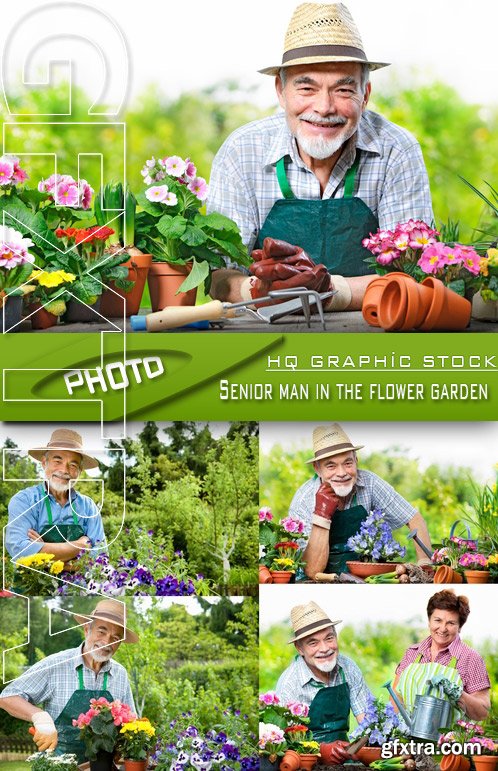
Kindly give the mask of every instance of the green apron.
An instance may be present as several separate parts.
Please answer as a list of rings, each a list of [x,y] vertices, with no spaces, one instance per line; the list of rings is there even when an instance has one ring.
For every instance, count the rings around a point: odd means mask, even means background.
[[[459,685],[464,683],[457,669],[457,659],[454,655],[447,666],[436,662],[421,663],[422,654],[420,654],[416,661],[406,667],[400,675],[396,689],[401,696],[408,713],[411,714],[415,705],[415,697],[419,694],[425,694],[427,681],[433,677],[442,674],[451,682]],[[452,726],[455,722],[463,717],[463,713],[456,707],[452,707],[448,724]],[[443,694],[442,698],[446,698]]]
[[[329,538],[329,556],[326,568],[324,573],[335,573],[348,572],[346,561],[353,561],[358,559],[358,555],[355,552],[348,549],[347,544],[348,539],[353,536],[359,531],[361,524],[367,517],[367,512],[363,506],[356,504],[356,493],[353,499],[353,505],[349,508],[342,510],[337,510],[333,516],[332,521]]]
[[[76,755],[78,764],[84,763],[87,759],[85,753],[85,744],[80,738],[80,728],[72,726],[72,720],[77,719],[80,714],[87,712],[90,708],[90,699],[106,698],[109,702],[113,702],[113,697],[107,689],[107,682],[108,672],[104,672],[103,689],[85,689],[83,675],[83,664],[77,667],[79,687],[71,696],[61,712],[54,722],[58,733],[58,741],[55,754],[71,753]]]
[[[357,276],[371,274],[375,272],[363,261],[372,254],[362,246],[362,240],[378,229],[378,220],[371,210],[360,198],[353,196],[356,173],[359,163],[359,153],[357,153],[354,163],[346,173],[344,180],[344,198],[338,198],[305,200],[296,198],[291,189],[285,172],[285,159],[281,158],[276,165],[277,178],[283,197],[274,203],[259,233],[256,248],[261,248],[265,237],[270,237],[283,240],[303,248],[315,262],[325,264],[330,273],[346,276]]]
[[[313,682],[319,690],[312,701],[309,710],[309,716],[310,720],[309,727],[313,735],[313,739],[319,742],[332,742],[336,740],[347,740],[349,727],[349,715],[351,707],[350,700],[350,686],[345,682],[343,670],[340,668],[341,682],[336,686],[327,686],[317,681]]]
[[[48,495],[44,499],[47,513],[48,525],[44,526],[40,533],[45,543],[62,543],[68,541],[74,541],[85,535],[84,531],[79,523],[75,513],[72,509],[73,524],[63,524],[53,525],[53,519],[51,507]]]

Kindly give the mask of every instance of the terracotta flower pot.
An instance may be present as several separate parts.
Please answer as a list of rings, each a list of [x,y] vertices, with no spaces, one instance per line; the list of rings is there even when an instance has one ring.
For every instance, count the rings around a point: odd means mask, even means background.
[[[379,276],[369,283],[365,292],[362,307],[362,313],[365,320],[369,325],[379,327],[380,325],[378,317],[378,308],[381,296],[388,283],[393,279],[402,276],[412,280],[408,275],[400,272],[392,272],[383,276]]]
[[[272,583],[273,581],[272,575],[269,569],[263,565],[259,565],[259,584],[263,584]]]
[[[114,282],[109,282],[109,288],[115,291],[104,290],[101,301],[101,312],[104,316],[112,318],[122,317],[124,308],[126,317],[138,314],[143,293],[149,270],[152,263],[152,255],[148,254],[134,254],[125,262],[122,265],[128,269],[128,273],[127,280],[134,281],[134,285],[128,293],[123,290],[116,287]],[[119,297],[121,297],[125,299],[125,305]],[[118,298],[114,292],[119,296]]]
[[[442,565],[437,567],[436,571],[434,575],[434,583],[462,583],[463,579],[462,575],[449,566]]]
[[[469,771],[470,767],[470,762],[464,755],[450,754],[443,756],[440,762],[440,767],[441,771]]]
[[[387,331],[406,331],[418,328],[425,318],[431,305],[433,292],[430,288],[416,282],[412,277],[402,274],[392,278],[386,285],[379,301],[378,316],[380,326]]]
[[[472,305],[468,300],[449,289],[440,281],[429,275],[421,284],[433,290],[433,295],[432,302],[424,321],[418,328],[422,331],[432,331],[436,330],[447,331],[460,331],[466,328],[470,321]]]
[[[381,755],[381,747],[365,746],[360,749],[356,752],[356,756],[364,765],[368,766],[372,763],[380,759]]]
[[[374,563],[355,561],[347,561],[346,564],[350,573],[356,577],[363,578],[374,575],[378,575],[394,571],[398,563]]]
[[[58,317],[46,310],[46,308],[42,307],[40,303],[31,303],[27,309],[30,316],[29,320],[30,320],[32,328],[37,330],[46,329],[57,325],[58,321]]]
[[[146,771],[147,765],[147,760],[134,760],[124,759],[124,765],[125,771]]]
[[[273,580],[273,583],[285,584],[290,582],[290,580],[293,574],[291,571],[278,571],[270,570],[271,576]]]
[[[292,750],[287,750],[284,755],[282,760],[280,764],[280,771],[297,771],[300,767],[300,756],[296,751]]]
[[[147,277],[153,312],[159,311],[168,306],[186,306],[195,305],[197,289],[195,288],[186,292],[176,293],[190,271],[190,266],[174,265],[164,262],[152,262]]]
[[[464,572],[465,578],[467,583],[471,583],[478,584],[488,583],[490,578],[490,572],[487,570],[471,570],[466,569]]]
[[[19,332],[20,328],[19,324],[22,319],[22,296],[7,296],[5,297],[0,297],[0,333],[9,332]]]
[[[307,753],[303,754],[304,753],[299,753],[300,764],[300,768],[306,771],[311,771],[316,764],[318,760],[318,755],[314,754]]]
[[[494,755],[482,755],[478,756],[473,756],[473,760],[475,767],[476,771],[495,771],[496,767],[498,763],[498,756]]]

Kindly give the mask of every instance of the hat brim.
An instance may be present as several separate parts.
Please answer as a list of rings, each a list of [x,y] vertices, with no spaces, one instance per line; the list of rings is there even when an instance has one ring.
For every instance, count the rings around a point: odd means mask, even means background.
[[[308,464],[320,461],[333,456],[347,452],[360,450],[360,449],[364,448],[364,445],[359,445],[353,446],[346,448],[342,447],[342,448],[330,451],[305,461]]]
[[[338,56],[318,56],[314,57],[305,57],[292,60],[283,64],[265,68],[257,71],[261,74],[276,76],[282,68],[286,68],[306,64],[314,64],[338,62],[350,62],[363,64],[367,64],[371,71],[383,68],[390,65],[390,63],[380,62],[374,62],[366,61],[362,59],[354,57]]]
[[[80,625],[83,625],[93,621],[101,620],[106,621],[122,628],[124,633],[124,643],[129,644],[139,642],[139,635],[125,626],[117,622],[115,618],[110,618],[104,613],[96,617],[89,615],[89,616],[74,614],[74,617]]]
[[[73,452],[80,455],[82,458],[82,468],[86,470],[99,467],[98,461],[93,457],[85,453],[78,449],[73,449],[66,446],[64,447],[51,446],[51,447],[34,448],[29,450],[28,451],[29,456],[40,462],[45,454],[50,451],[66,451]]]
[[[310,636],[316,632],[321,631],[331,626],[335,626],[343,622],[341,620],[337,620],[333,621],[328,619],[323,621],[323,625],[319,625],[312,630],[314,631],[305,631],[301,633],[296,634],[293,638],[288,641],[288,644],[295,643],[295,642]]]

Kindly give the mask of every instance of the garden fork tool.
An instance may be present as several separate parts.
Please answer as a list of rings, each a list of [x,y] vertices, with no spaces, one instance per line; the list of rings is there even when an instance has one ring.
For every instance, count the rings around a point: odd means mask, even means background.
[[[308,327],[311,326],[311,309],[318,311],[323,331],[326,328],[322,302],[336,294],[336,290],[321,293],[301,287],[296,288],[270,291],[267,296],[253,300],[234,303],[228,303],[215,300],[203,305],[195,306],[167,307],[161,311],[143,316],[131,316],[131,324],[134,331],[146,330],[150,332],[157,332],[181,327],[195,322],[204,321],[216,322],[246,314],[269,324],[287,315],[302,311]],[[285,300],[277,304],[276,300]]]

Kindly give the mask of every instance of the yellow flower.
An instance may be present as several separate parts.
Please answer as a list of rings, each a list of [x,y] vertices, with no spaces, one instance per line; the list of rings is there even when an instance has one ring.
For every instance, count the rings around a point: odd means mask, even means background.
[[[498,266],[498,249],[494,248],[490,248],[487,252],[488,260],[490,265],[494,266]]]
[[[56,287],[64,283],[72,283],[76,277],[73,273],[68,273],[62,270],[52,272],[40,271],[31,274],[30,279],[38,281],[39,285],[52,288],[52,287]]]
[[[120,733],[125,734],[129,732],[137,734],[138,733],[144,733],[148,736],[151,737],[155,735],[155,730],[147,718],[137,718],[135,721],[124,723],[121,728]]]
[[[16,564],[17,564],[23,567],[43,567],[53,560],[55,555],[51,554],[43,553],[39,552],[39,553],[25,557],[16,560]]]
[[[53,563],[50,568],[50,573],[54,575],[58,575],[64,569],[64,565],[63,561],[59,560]]]
[[[479,266],[480,272],[482,276],[487,277],[489,274],[488,264],[489,260],[486,258],[482,258],[479,262]]]

